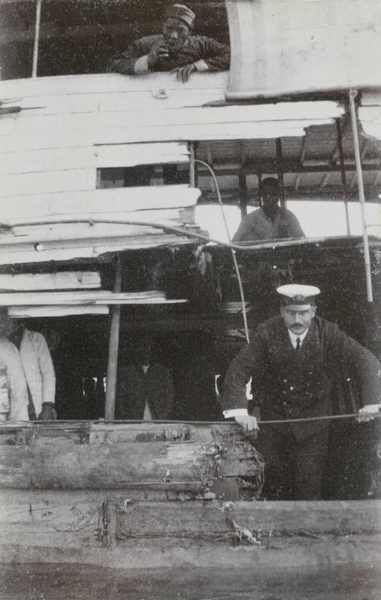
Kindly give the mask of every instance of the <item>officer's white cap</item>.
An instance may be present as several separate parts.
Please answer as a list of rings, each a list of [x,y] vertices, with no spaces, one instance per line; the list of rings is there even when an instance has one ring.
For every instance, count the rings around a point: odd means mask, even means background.
[[[289,285],[284,285],[277,288],[277,292],[282,296],[282,303],[287,305],[294,304],[315,304],[315,297],[320,293],[320,289],[315,286],[296,284],[287,284]]]

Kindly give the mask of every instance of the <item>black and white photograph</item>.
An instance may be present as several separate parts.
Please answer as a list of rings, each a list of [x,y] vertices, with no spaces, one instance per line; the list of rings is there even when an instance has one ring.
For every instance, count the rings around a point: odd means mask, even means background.
[[[379,600],[381,596],[381,68],[381,0],[0,0],[0,600]]]

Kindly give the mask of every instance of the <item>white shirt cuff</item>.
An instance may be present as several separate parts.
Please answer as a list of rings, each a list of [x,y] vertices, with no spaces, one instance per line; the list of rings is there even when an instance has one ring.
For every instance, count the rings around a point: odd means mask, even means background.
[[[223,414],[225,418],[229,418],[239,416],[246,416],[249,414],[248,413],[247,409],[242,408],[240,409],[235,409],[225,410],[224,409]]]
[[[134,72],[139,75],[142,74],[146,74],[150,72],[150,70],[148,64],[148,55],[144,55],[144,56],[138,58],[135,63],[134,68]]]
[[[202,59],[200,59],[194,63],[198,72],[202,72],[209,71],[209,68],[206,62]]]

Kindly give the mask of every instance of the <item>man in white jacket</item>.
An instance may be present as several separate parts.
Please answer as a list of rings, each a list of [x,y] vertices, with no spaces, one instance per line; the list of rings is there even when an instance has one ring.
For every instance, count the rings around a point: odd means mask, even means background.
[[[0,325],[0,367],[6,368],[6,385],[8,389],[8,395],[9,409],[8,414],[4,414],[5,419],[9,421],[29,421],[28,408],[28,397],[26,381],[20,355],[15,345],[8,340],[4,335],[2,327]]]
[[[23,321],[18,319],[11,319],[8,317],[6,338],[15,345],[19,352],[28,388],[29,400],[32,399],[35,413],[35,418],[42,420],[52,420],[57,418],[55,406],[55,398],[56,380],[54,367],[49,349],[46,340],[42,334],[28,329]],[[7,320],[7,316],[2,315],[3,319]]]

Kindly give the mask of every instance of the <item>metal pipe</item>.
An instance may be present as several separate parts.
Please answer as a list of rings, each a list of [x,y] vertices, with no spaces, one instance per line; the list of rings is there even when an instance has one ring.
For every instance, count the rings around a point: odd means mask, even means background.
[[[248,194],[246,173],[245,169],[246,157],[246,153],[245,146],[243,140],[240,143],[240,156],[239,179],[239,188],[240,192],[239,205],[242,219],[247,215],[247,204]]]
[[[355,90],[350,90],[349,94],[350,110],[352,126],[357,177],[359,197],[361,209],[362,229],[363,233],[364,253],[365,270],[367,291],[367,298],[368,302],[373,302],[373,294],[371,274],[371,269],[369,245],[368,232],[367,232],[365,208],[365,197],[361,162],[358,133],[357,122],[354,99],[356,94]]]
[[[190,171],[189,175],[190,179],[190,187],[196,187],[196,182],[195,161],[195,147],[194,142],[189,142],[190,162]]]
[[[41,16],[41,10],[42,0],[37,0],[36,9],[35,35],[34,38],[33,60],[32,69],[32,78],[36,78],[37,76],[38,55],[39,43],[40,28]]]
[[[279,186],[279,191],[281,206],[285,207],[284,190],[283,167],[282,147],[281,138],[276,138],[276,143],[277,163],[277,167]]]
[[[336,124],[337,140],[339,157],[340,165],[341,178],[343,190],[343,197],[345,209],[346,223],[347,231],[347,235],[350,235],[350,225],[348,205],[348,198],[345,167],[343,148],[342,141],[342,132],[340,126],[339,120],[336,118]]]
[[[105,411],[105,419],[109,421],[114,420],[115,414],[115,402],[117,378],[118,355],[119,349],[120,319],[121,307],[119,304],[111,307],[111,319],[109,345],[106,386]],[[118,257],[115,276],[114,289],[114,293],[120,293],[121,291],[122,270],[121,265],[120,258]]]

